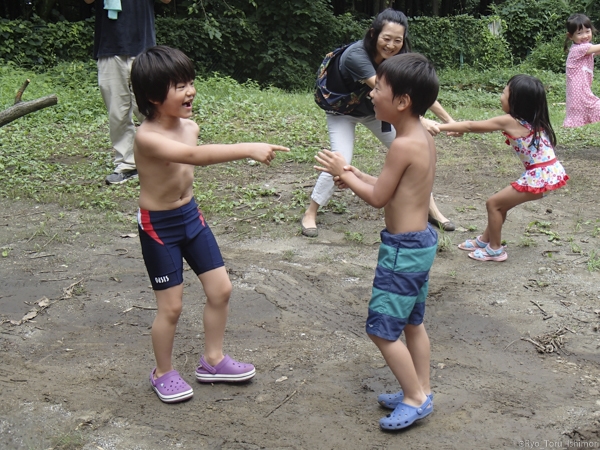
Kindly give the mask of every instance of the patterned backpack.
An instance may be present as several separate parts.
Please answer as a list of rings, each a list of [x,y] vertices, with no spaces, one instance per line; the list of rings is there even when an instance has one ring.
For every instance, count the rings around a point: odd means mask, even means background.
[[[341,93],[331,91],[327,86],[328,67],[338,63],[337,57],[343,53],[351,44],[348,44],[334,50],[326,55],[317,72],[317,76],[314,96],[316,104],[325,111],[341,114],[349,114],[360,104],[370,91],[370,86],[364,85],[358,91]],[[335,73],[339,76],[339,73],[336,69]]]

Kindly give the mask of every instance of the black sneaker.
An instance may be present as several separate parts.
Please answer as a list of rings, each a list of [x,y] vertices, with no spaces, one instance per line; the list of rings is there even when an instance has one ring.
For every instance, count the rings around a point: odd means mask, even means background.
[[[138,173],[135,169],[133,170],[119,173],[115,172],[107,176],[105,179],[106,184],[122,184],[132,179],[138,178]]]

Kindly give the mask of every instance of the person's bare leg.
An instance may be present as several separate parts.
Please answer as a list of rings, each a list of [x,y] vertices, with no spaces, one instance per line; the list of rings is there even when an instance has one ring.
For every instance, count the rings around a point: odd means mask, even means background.
[[[229,308],[228,309],[230,294],[231,296],[232,286],[225,267],[221,267],[199,275],[199,278],[202,283],[207,299],[206,304],[204,308],[203,319],[205,338],[205,347],[204,356],[206,361],[213,367],[222,361],[224,357],[223,350],[223,343],[225,330]]]
[[[482,240],[489,243],[490,248],[496,250],[501,248],[501,234],[502,226],[506,219],[507,213],[509,210],[522,203],[542,198],[543,194],[536,194],[518,191],[511,186],[508,186],[492,196],[487,200],[486,205],[488,216],[488,224],[482,236]]]
[[[151,332],[152,342],[156,363],[155,377],[157,378],[172,370],[173,370],[172,359],[172,354],[176,327],[182,308],[182,302],[183,284],[163,290],[156,290],[155,293],[157,301],[157,314],[153,323]]]
[[[406,341],[406,345],[411,356],[419,382],[425,394],[428,395],[431,393],[430,380],[430,342],[427,333],[423,324],[417,326],[413,325],[407,325],[404,330]]]
[[[316,221],[318,210],[320,205],[315,202],[315,201],[311,199],[310,203],[302,219],[302,225],[306,228],[316,228]]]
[[[409,351],[402,341],[389,341],[373,335],[369,335],[372,341],[376,344],[400,385],[404,393],[403,403],[417,407],[422,405],[427,399],[422,387],[414,365],[413,360]]]
[[[434,200],[432,193],[430,197],[429,210],[429,214],[431,218],[441,223],[450,222],[450,220],[445,217],[437,207]]]

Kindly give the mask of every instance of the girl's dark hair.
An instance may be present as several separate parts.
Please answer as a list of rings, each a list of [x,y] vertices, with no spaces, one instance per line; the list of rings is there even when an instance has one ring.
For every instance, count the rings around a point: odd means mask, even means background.
[[[134,59],[131,71],[131,83],[139,111],[149,119],[156,118],[156,103],[161,104],[165,101],[170,87],[180,83],[186,83],[195,79],[195,70],[192,61],[180,50],[165,46],[155,46],[147,49]]]
[[[401,54],[410,52],[410,44],[408,36],[408,20],[406,16],[403,12],[395,10],[391,8],[388,8],[377,15],[371,26],[367,31],[364,37],[363,42],[364,47],[371,59],[374,59],[377,53],[377,49],[376,47],[378,38],[384,26],[388,23],[395,23],[404,26],[403,46],[399,53]]]
[[[556,146],[556,136],[551,125],[550,121],[545,89],[542,83],[539,79],[528,75],[521,74],[513,76],[508,82],[509,94],[508,104],[509,106],[509,114],[517,119],[523,120],[527,122],[532,126],[533,132],[533,143],[537,143],[539,149],[541,131],[545,131],[549,137],[552,147]]]
[[[407,94],[411,100],[411,111],[414,116],[423,116],[426,112],[436,100],[439,89],[439,83],[434,66],[426,57],[418,53],[408,53],[410,54],[396,55],[391,57],[383,61],[377,68],[377,79],[384,79],[391,88],[394,99]]]
[[[571,39],[569,37],[579,30],[586,28],[591,29],[594,35],[597,31],[591,21],[587,16],[583,14],[578,13],[570,16],[567,20],[566,25],[568,34],[565,40],[564,49],[566,51],[568,50]]]

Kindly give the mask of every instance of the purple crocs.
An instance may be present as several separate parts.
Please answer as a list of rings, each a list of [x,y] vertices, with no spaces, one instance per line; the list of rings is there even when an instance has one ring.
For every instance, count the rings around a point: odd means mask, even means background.
[[[201,358],[198,366],[196,370],[196,378],[199,382],[208,383],[223,381],[221,382],[240,382],[248,380],[255,376],[255,368],[252,364],[248,364],[235,361],[229,355],[225,355],[224,359],[220,363],[213,367],[207,363],[203,355]]]
[[[150,381],[153,389],[156,393],[161,401],[168,403],[174,403],[186,400],[193,396],[193,389],[182,379],[177,371],[173,370],[166,373],[158,378],[154,379],[156,368],[151,371],[150,377]]]

